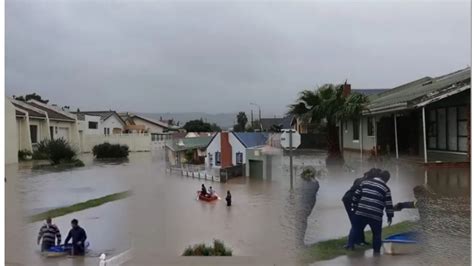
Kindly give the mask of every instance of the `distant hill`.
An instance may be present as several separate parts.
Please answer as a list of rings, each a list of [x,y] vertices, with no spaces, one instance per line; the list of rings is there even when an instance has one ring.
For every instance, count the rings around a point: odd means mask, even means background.
[[[188,121],[202,118],[205,121],[211,123],[215,123],[223,129],[227,129],[233,126],[235,122],[237,113],[226,113],[212,114],[197,112],[188,112],[186,113],[138,113],[141,115],[154,119],[159,120],[160,118],[164,119],[174,119],[174,121],[179,121],[180,125],[184,125]]]

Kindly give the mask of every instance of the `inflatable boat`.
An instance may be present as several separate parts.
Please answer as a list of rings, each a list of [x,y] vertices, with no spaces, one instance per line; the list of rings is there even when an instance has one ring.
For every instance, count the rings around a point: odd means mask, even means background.
[[[61,245],[57,245],[50,248],[46,251],[43,251],[42,254],[47,257],[54,257],[63,256],[71,254],[72,246],[72,244],[63,245],[65,244]],[[86,241],[85,244],[86,253],[89,246],[89,242]]]
[[[393,255],[406,254],[411,254],[419,252],[421,246],[419,242],[419,235],[415,232],[408,232],[404,233],[396,234],[390,236],[386,238],[383,242],[384,253]]]
[[[209,202],[214,201],[219,199],[219,196],[217,194],[211,195],[213,196],[205,195],[201,195],[201,191],[197,191],[197,193],[198,199],[204,201]]]

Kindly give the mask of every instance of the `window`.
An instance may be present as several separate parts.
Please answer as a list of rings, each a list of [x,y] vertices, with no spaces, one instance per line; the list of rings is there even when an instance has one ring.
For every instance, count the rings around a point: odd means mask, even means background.
[[[110,135],[110,128],[104,128],[104,135]]]
[[[208,153],[208,157],[209,165],[211,168],[213,164],[213,157],[211,153]]]
[[[221,164],[221,153],[219,152],[215,152],[215,165],[218,166]]]
[[[88,128],[91,129],[97,129],[98,127],[98,122],[94,122],[90,121],[88,123]]]
[[[374,121],[372,117],[368,117],[367,120],[367,135],[370,136],[374,136]]]
[[[107,135],[107,131],[105,127],[104,130],[104,135]]]
[[[51,126],[50,129],[50,136],[53,141],[54,139],[54,127]]]
[[[360,124],[359,119],[355,119],[353,120],[352,121],[353,135],[353,139],[354,141],[358,141],[359,139],[360,127],[359,129]]]
[[[30,125],[30,131],[31,143],[34,144],[38,143],[38,126],[36,125]]]
[[[242,164],[243,162],[243,153],[241,152],[237,152],[236,155],[236,164]]]
[[[440,150],[466,152],[468,148],[467,137],[468,139],[468,115],[466,106],[458,106],[456,107],[452,107],[432,109],[428,111],[427,132],[427,145],[429,149]]]

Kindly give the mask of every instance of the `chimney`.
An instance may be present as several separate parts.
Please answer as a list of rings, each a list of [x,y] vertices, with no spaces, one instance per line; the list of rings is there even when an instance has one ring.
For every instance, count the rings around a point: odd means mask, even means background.
[[[221,132],[220,140],[221,142],[221,166],[222,168],[231,167],[232,165],[232,148],[229,141],[229,132]]]
[[[343,85],[343,96],[346,97],[351,93],[351,84],[348,84],[346,81]]]

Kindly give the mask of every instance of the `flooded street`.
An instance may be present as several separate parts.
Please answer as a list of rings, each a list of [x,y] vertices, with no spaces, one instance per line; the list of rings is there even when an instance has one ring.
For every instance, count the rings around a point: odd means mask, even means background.
[[[102,253],[113,255],[128,249],[131,245],[129,233],[129,199],[110,202],[100,206],[73,213],[52,219],[61,231],[63,242],[70,228],[70,221],[74,218],[78,219],[81,226],[86,230],[90,244],[90,251],[85,258],[71,258],[63,257],[51,259],[42,257],[39,252],[40,248],[36,243],[39,229],[44,221],[28,223],[25,217],[51,209],[89,200],[125,190],[130,188],[128,181],[130,175],[128,164],[135,160],[141,160],[139,156],[132,155],[129,162],[118,164],[108,164],[92,161],[92,155],[82,155],[87,167],[59,171],[31,170],[31,165],[20,163],[22,164],[7,165],[6,170],[5,199],[6,203],[6,265],[98,265],[98,257]]]
[[[370,163],[350,154],[346,155],[346,166],[328,170],[325,166],[325,154],[316,152],[294,155],[294,191],[290,191],[288,156],[275,155],[272,161],[272,178],[267,180],[241,177],[222,183],[201,180],[166,171],[162,152],[147,153],[131,153],[128,161],[117,163],[95,162],[90,155],[83,155],[86,167],[63,171],[31,170],[31,165],[24,164],[7,166],[6,200],[6,265],[96,265],[101,252],[113,256],[133,246],[134,258],[127,265],[150,265],[156,263],[157,259],[171,263],[189,263],[188,258],[180,257],[186,247],[202,242],[210,244],[215,239],[221,239],[233,252],[235,263],[244,258],[259,258],[255,261],[246,260],[241,263],[293,265],[298,248],[298,239],[303,238],[306,245],[348,235],[350,226],[341,198],[354,180],[373,166],[391,171],[391,178],[388,184],[391,189],[394,203],[414,200],[413,187],[425,184],[439,196],[429,204],[428,209],[405,210],[395,213],[394,223],[406,220],[420,220],[426,246],[424,253],[418,256],[384,257],[380,260],[389,265],[422,261],[454,261],[462,264],[470,258],[470,178],[468,170],[438,169],[425,172],[421,166],[403,163]],[[36,240],[39,228],[43,222],[27,223],[24,218],[35,213],[88,200],[132,188],[133,194],[130,198],[107,203],[103,205],[52,219],[61,229],[64,240],[70,227],[69,221],[76,217],[87,232],[91,251],[85,258],[67,258],[45,259],[40,256]],[[378,264],[368,254],[349,257],[345,256],[324,263],[364,265],[368,263]],[[215,202],[204,202],[196,199],[196,192],[204,182],[207,187],[212,186],[222,199]],[[306,166],[311,166],[322,173],[317,178],[318,182],[308,183],[299,176]],[[232,207],[227,207],[224,198],[228,189],[232,194]],[[301,216],[308,216],[308,220],[302,220]]]
[[[134,242],[135,254],[133,263],[142,264],[153,263],[158,258],[164,258],[181,261],[186,259],[178,258],[187,246],[204,242],[210,244],[213,239],[221,239],[233,252],[233,256],[246,256],[266,258],[270,260],[281,259],[289,259],[293,254],[295,250],[294,216],[289,193],[289,180],[281,178],[281,162],[277,159],[273,159],[273,180],[257,180],[250,178],[234,178],[225,183],[220,183],[195,179],[165,172],[164,163],[147,164],[143,165],[142,173],[152,173],[140,175],[140,179],[135,183],[132,209]],[[212,186],[223,199],[228,189],[232,194],[232,207],[227,207],[224,200],[208,203],[196,199],[196,192],[204,182],[206,187]]]

